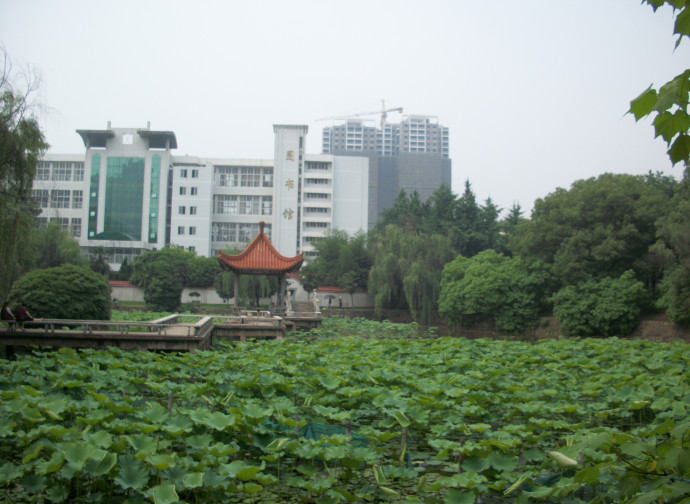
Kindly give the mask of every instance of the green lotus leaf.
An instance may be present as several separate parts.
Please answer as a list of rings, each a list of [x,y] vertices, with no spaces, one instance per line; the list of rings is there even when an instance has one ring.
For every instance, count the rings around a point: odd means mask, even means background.
[[[24,473],[21,467],[15,465],[10,462],[7,462],[0,467],[0,483],[7,484],[13,480],[21,477]]]
[[[171,504],[180,501],[179,497],[175,489],[175,485],[169,484],[159,485],[155,486],[151,489],[151,493],[155,504]]]
[[[203,480],[204,472],[192,472],[184,475],[182,479],[182,484],[187,488],[197,488],[203,486]]]
[[[149,471],[145,464],[140,460],[130,455],[126,455],[119,458],[119,464],[118,462],[119,471],[118,475],[114,478],[114,482],[123,489],[130,489],[138,490],[143,488],[147,485],[149,478]]]

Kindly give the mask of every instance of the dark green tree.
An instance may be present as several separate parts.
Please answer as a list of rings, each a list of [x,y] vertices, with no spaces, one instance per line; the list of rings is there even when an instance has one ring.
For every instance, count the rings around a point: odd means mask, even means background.
[[[68,264],[58,267],[32,270],[14,283],[10,296],[10,301],[13,306],[25,305],[34,317],[62,319],[110,320],[111,304],[110,287],[105,277],[93,271],[90,268]]]
[[[537,265],[530,266],[520,259],[507,257],[490,249],[479,253],[471,258],[460,256],[446,265],[443,271],[439,304],[439,312],[452,322],[470,326],[477,322],[492,319],[498,329],[514,332],[532,328],[536,323],[543,296],[543,285],[549,275],[544,268]]]
[[[380,230],[391,224],[400,226],[406,229],[415,230],[419,230],[424,224],[428,210],[428,205],[422,202],[416,190],[409,196],[403,188],[398,194],[394,203],[393,207],[383,210],[376,228]]]
[[[114,279],[118,280],[129,281],[132,274],[132,267],[127,260],[126,256],[121,264],[118,272],[113,274]]]
[[[656,240],[656,229],[655,222],[670,210],[671,200],[665,187],[673,183],[671,178],[658,175],[639,176],[607,173],[595,178],[575,181],[570,190],[560,188],[542,199],[536,200],[531,220],[520,222],[509,242],[512,253],[530,261],[541,260],[551,267],[559,286],[573,284],[589,278],[618,277],[626,270],[633,270],[640,280],[647,281],[645,260],[650,247]],[[646,285],[651,293],[654,289],[654,285]]]
[[[22,273],[31,268],[34,257],[32,250],[33,231],[36,227],[35,215],[36,211],[31,196],[31,189],[36,167],[40,158],[48,147],[34,112],[35,108],[33,101],[39,86],[39,80],[35,79],[30,69],[14,74],[12,70],[12,63],[4,48],[0,48],[0,55],[3,65],[0,75],[0,237],[0,265],[0,298],[6,298],[12,284]]]
[[[144,300],[146,304],[151,310],[158,311],[177,311],[181,305],[181,296],[184,286],[180,277],[173,275],[156,277],[151,280],[144,292]]]
[[[103,275],[107,278],[109,278],[111,273],[111,268],[106,259],[107,251],[104,247],[95,247],[91,252],[89,259],[91,269],[96,272]]]
[[[673,207],[669,214],[660,220],[658,234],[659,240],[654,250],[658,255],[658,262],[664,270],[664,275],[660,286],[661,296],[657,305],[665,311],[673,322],[684,324],[690,324],[690,181],[687,168],[685,176],[672,201]]]
[[[344,231],[333,229],[324,237],[316,241],[314,246],[318,254],[316,258],[309,261],[300,271],[305,289],[309,291],[320,286],[330,286],[340,287],[349,292],[353,292],[357,289],[366,288],[371,261],[367,247],[367,237],[363,232],[350,236]]]
[[[189,259],[187,274],[187,278],[185,286],[190,287],[207,287],[212,285],[216,276],[221,271],[217,257],[205,257],[197,256]]]
[[[181,294],[184,287],[188,281],[188,273],[189,265],[196,256],[195,252],[190,252],[178,247],[166,247],[160,250],[148,252],[137,257],[132,265],[131,282],[143,288],[145,301],[149,307],[158,309],[173,310],[180,306]]]
[[[625,272],[618,278],[605,277],[598,280],[591,278],[574,285],[568,285],[553,295],[554,315],[559,321],[562,329],[567,335],[596,337],[605,336],[628,336],[637,326],[639,322],[640,307],[645,297],[645,290],[642,282],[636,280],[634,273],[630,270]]]

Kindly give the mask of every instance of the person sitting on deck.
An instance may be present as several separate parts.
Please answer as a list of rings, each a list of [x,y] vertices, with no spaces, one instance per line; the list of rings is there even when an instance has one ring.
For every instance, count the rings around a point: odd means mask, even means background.
[[[9,303],[5,302],[3,305],[1,315],[1,321],[8,321],[8,330],[13,330],[15,323],[15,318],[12,313],[9,307]]]

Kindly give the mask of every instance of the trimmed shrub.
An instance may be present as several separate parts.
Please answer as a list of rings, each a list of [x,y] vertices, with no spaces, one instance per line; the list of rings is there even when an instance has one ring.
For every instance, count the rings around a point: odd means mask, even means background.
[[[111,311],[110,287],[104,276],[96,273],[89,268],[69,264],[47,269],[34,270],[26,274],[13,285],[10,295],[10,302],[14,307],[21,304],[25,305],[34,317],[62,319],[109,320]]]

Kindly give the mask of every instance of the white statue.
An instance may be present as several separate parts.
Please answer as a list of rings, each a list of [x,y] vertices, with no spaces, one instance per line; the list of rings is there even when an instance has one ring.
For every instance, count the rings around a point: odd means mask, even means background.
[[[319,298],[318,298],[316,289],[315,288],[312,292],[311,296],[312,298],[312,302],[314,306],[314,311],[317,312],[319,311]]]
[[[286,306],[288,314],[293,312],[292,305],[292,291],[288,289],[286,299]]]

